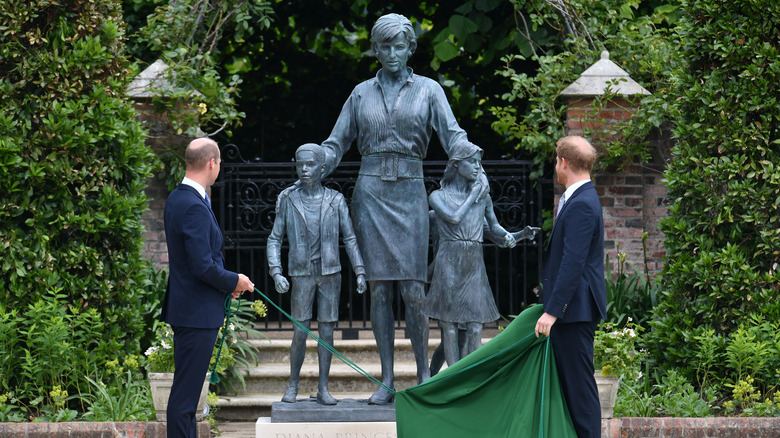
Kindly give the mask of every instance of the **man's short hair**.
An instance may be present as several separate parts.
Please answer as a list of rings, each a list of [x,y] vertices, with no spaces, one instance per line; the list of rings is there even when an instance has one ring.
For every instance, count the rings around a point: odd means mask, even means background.
[[[556,148],[556,153],[558,157],[566,159],[574,172],[581,172],[585,171],[590,173],[596,160],[597,156],[596,150],[584,137],[578,136],[567,136],[558,140]]]
[[[304,151],[309,151],[313,152],[317,160],[318,164],[322,164],[325,163],[325,152],[323,148],[319,145],[314,143],[306,143],[297,148],[296,153],[296,157],[299,152]]]
[[[220,154],[218,145],[214,140],[204,137],[193,140],[189,143],[185,151],[185,160],[187,169],[200,170],[204,168],[212,158],[219,160]]]

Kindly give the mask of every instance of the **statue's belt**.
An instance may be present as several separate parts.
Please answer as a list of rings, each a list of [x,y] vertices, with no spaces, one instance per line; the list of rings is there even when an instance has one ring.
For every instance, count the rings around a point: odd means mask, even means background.
[[[423,179],[422,160],[409,157],[394,155],[368,155],[362,157],[362,161],[359,173],[360,175],[380,177],[384,181],[395,181],[400,178],[405,179]]]

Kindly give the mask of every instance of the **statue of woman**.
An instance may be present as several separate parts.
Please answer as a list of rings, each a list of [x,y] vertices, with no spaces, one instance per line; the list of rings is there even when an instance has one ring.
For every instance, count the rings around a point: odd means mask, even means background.
[[[371,31],[372,47],[382,66],[375,77],[356,86],[345,103],[330,135],[322,144],[327,156],[327,173],[331,173],[354,141],[363,158],[351,205],[353,224],[364,261],[371,294],[371,321],[380,356],[383,385],[369,399],[369,404],[385,404],[393,400],[393,394],[385,388],[394,388],[393,356],[394,352],[394,322],[392,303],[395,288],[399,289],[405,304],[405,318],[416,361],[418,382],[422,382],[431,376],[427,361],[428,349],[428,319],[422,312],[428,260],[428,209],[427,195],[423,180],[422,160],[426,155],[431,134],[435,131],[447,155],[454,145],[468,141],[465,131],[459,127],[442,88],[436,81],[415,74],[406,64],[416,47],[416,37],[411,22],[400,14],[387,14],[378,19]]]

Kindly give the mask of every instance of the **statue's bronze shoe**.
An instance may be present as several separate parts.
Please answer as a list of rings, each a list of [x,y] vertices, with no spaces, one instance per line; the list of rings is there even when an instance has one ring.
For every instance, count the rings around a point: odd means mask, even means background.
[[[281,401],[287,403],[295,403],[296,401],[298,391],[298,387],[296,386],[290,385],[282,398]]]
[[[395,394],[389,391],[383,387],[381,387],[368,399],[368,404],[373,405],[385,405],[394,401]]]
[[[324,405],[336,405],[338,401],[326,390],[319,390],[316,397],[318,403]]]

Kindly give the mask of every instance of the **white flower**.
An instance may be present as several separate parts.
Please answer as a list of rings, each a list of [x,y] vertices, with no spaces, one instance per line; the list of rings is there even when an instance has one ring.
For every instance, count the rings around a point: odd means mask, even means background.
[[[172,348],[170,344],[167,342],[163,340],[161,343],[162,348],[167,350]]]
[[[629,329],[628,328],[627,333],[630,338],[632,338],[636,337],[636,334],[634,330],[633,329]]]
[[[235,327],[233,323],[229,324],[229,329],[230,331],[234,331],[235,329]]]
[[[158,349],[158,347],[149,347],[145,352],[145,354],[147,357],[152,355],[156,353]]]

